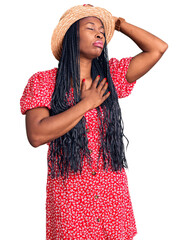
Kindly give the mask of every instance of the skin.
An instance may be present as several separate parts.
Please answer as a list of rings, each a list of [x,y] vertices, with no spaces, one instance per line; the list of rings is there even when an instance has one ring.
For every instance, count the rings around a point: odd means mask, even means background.
[[[36,108],[26,111],[26,126],[27,136],[30,143],[33,147],[37,147],[44,144],[49,142],[63,135],[72,129],[82,118],[86,112],[102,104],[109,96],[110,92],[104,95],[108,86],[105,79],[102,80],[98,87],[96,87],[100,78],[98,76],[92,83],[91,72],[91,67],[92,59],[100,56],[103,49],[92,45],[97,40],[102,40],[104,46],[105,39],[103,34],[105,29],[101,28],[102,22],[98,18],[94,17],[88,17],[80,20],[80,75],[81,83],[80,82],[81,89],[81,101],[72,107],[65,111],[61,113],[54,116],[50,116],[48,109],[44,107]],[[93,24],[87,24],[85,23],[92,20]],[[82,82],[83,78],[86,78],[85,82]],[[69,80],[72,82],[72,79]]]
[[[104,33],[105,33],[103,25],[100,19],[99,19],[95,17],[85,17],[87,18],[80,19],[80,29],[79,27],[80,35],[80,80],[81,78],[80,87],[82,83],[82,79],[85,79],[86,89],[87,89],[92,85],[91,68],[92,60],[97,57],[101,55],[103,49],[95,46],[92,44],[96,41],[99,40],[103,41],[103,45],[104,47],[105,40]],[[71,80],[71,87],[72,85],[72,78]]]
[[[63,135],[72,129],[82,118],[86,112],[100,105],[109,97],[110,93],[107,93],[104,97],[103,95],[108,87],[105,79],[102,80],[98,87],[96,87],[99,80],[98,76],[92,83],[91,72],[91,67],[92,59],[100,56],[102,49],[92,45],[97,40],[103,40],[103,46],[105,41],[103,33],[105,29],[101,28],[102,24],[101,20],[95,17],[88,17],[80,20],[80,71],[81,101],[74,106],[62,113],[52,116],[49,115],[49,110],[44,107],[31,109],[26,112],[26,129],[29,142],[34,148],[53,140]],[[167,49],[168,47],[167,43],[150,33],[125,21],[121,24],[120,31],[134,41],[142,51],[142,52],[132,58],[126,76],[127,81],[131,83],[137,80],[150,70],[159,60]],[[85,24],[88,22],[92,22],[94,24]],[[117,18],[113,16],[116,22]],[[86,78],[85,82],[81,81]],[[72,79],[70,79],[71,83],[72,85]]]
[[[120,26],[120,32],[128,37],[136,43],[138,47],[143,51],[133,57],[129,65],[126,75],[126,80],[130,83],[131,83],[137,80],[146,74],[160,59],[168,48],[168,44],[159,38],[143,29],[129,23],[125,20],[125,22],[122,22]],[[113,17],[115,21],[119,18],[114,16]]]

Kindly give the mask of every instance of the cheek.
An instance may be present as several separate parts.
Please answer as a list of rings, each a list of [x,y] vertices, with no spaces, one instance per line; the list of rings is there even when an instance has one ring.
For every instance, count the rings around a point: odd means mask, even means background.
[[[80,49],[82,49],[86,47],[88,47],[89,43],[86,39],[80,39]]]
[[[80,37],[80,47],[83,51],[85,48],[91,48],[92,46],[92,42],[94,41],[92,36],[88,34],[82,34]]]

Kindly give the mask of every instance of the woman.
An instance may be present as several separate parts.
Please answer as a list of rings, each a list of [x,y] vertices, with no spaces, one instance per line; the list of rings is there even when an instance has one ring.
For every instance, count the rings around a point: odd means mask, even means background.
[[[48,157],[48,168],[46,208],[46,240],[73,239],[122,239],[131,240],[137,233],[136,225],[129,192],[127,178],[125,170],[128,166],[125,156],[123,141],[123,130],[121,112],[117,98],[127,97],[131,92],[137,80],[153,67],[165,52],[168,46],[165,42],[148,32],[126,22],[125,19],[112,16],[106,9],[95,7],[89,4],[74,6],[64,13],[53,33],[51,45],[53,54],[59,62],[58,67],[50,70],[35,73],[29,80],[20,101],[22,114],[26,114],[26,127],[28,139],[32,146],[37,147],[45,143],[49,144]],[[119,31],[131,38],[143,51],[134,57],[123,58],[119,61],[115,57],[108,60],[107,45],[113,36],[114,30]]]

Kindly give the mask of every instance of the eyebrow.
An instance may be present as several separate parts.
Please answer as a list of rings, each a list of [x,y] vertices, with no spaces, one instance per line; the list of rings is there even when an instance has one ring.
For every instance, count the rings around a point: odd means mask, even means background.
[[[89,23],[95,25],[93,22],[87,22],[85,25]],[[104,29],[104,26],[101,26],[99,27]]]

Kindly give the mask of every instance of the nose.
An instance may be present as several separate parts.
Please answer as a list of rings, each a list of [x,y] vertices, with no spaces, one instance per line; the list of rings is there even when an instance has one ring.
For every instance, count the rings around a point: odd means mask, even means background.
[[[102,39],[104,36],[102,33],[98,33],[96,34],[97,38],[98,38]]]

